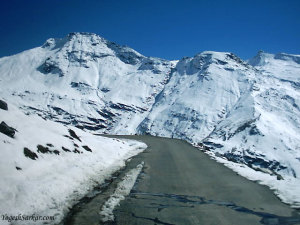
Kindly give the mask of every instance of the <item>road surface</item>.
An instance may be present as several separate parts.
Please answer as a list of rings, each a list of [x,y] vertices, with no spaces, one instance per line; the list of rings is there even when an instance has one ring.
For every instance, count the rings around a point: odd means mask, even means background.
[[[107,224],[130,225],[152,225],[156,224],[171,225],[188,225],[192,224],[215,225],[251,225],[258,224],[277,225],[300,224],[300,212],[283,203],[266,187],[245,179],[223,165],[214,161],[207,155],[186,142],[181,140],[147,136],[112,136],[140,140],[148,145],[147,149],[132,160],[128,165],[131,169],[143,160],[145,164],[143,170],[130,194],[114,211],[115,221]],[[95,215],[94,221],[89,221],[93,216],[87,214],[93,211],[97,212],[101,208],[100,204],[104,201],[113,190],[98,196],[98,200],[92,201],[92,206],[87,205],[72,219],[70,224],[79,224],[74,221],[81,221],[81,224],[97,224],[97,219]]]

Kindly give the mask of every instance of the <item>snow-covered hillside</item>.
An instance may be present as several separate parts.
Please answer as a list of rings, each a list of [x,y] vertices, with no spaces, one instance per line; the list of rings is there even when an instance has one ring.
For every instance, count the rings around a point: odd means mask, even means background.
[[[284,54],[273,55],[260,52],[255,58],[249,61],[253,67],[230,53],[204,52],[191,58],[185,58],[179,61],[163,91],[159,95],[151,111],[138,128],[139,132],[162,136],[182,138],[199,146],[208,146],[218,157],[224,157],[228,160],[244,164],[254,169],[268,173],[280,179],[291,177],[299,179],[300,173],[300,73],[300,57]],[[300,199],[294,202],[295,198],[289,196],[289,202],[293,201],[295,205],[300,205]]]
[[[185,139],[191,143],[229,161],[243,164],[254,170],[261,171],[285,184],[289,183],[291,179],[300,180],[300,56],[281,53],[274,55],[260,51],[252,60],[244,61],[232,53],[207,51],[178,61],[171,61],[144,56],[130,48],[117,45],[94,34],[84,33],[72,33],[61,39],[49,39],[43,46],[12,56],[0,59],[0,96],[15,104],[28,114],[37,114],[44,118],[75,126],[96,133],[125,134],[148,134]],[[300,206],[300,192],[290,197],[286,201]],[[279,189],[287,186],[278,184]]]
[[[148,132],[156,135],[171,136],[179,138],[183,138],[191,142],[200,142],[212,132],[216,125],[225,119],[239,101],[243,101],[249,99],[249,92],[253,85],[255,77],[255,71],[246,63],[231,53],[204,52],[191,58],[185,58],[179,61],[163,91],[160,94],[150,113],[138,128],[141,133]],[[243,114],[251,114],[251,108]]]
[[[14,135],[9,136],[2,133],[2,125],[0,135],[0,148],[1,152],[0,163],[0,204],[1,224],[11,224],[8,220],[11,216],[15,216],[22,215],[18,220],[12,220],[13,224],[43,224],[43,222],[50,222],[56,224],[61,221],[72,205],[78,200],[84,196],[96,186],[100,184],[114,172],[125,165],[125,160],[146,148],[145,144],[139,142],[111,139],[93,135],[71,126],[66,126],[56,122],[45,120],[35,115],[26,115],[15,106],[8,103],[8,110],[4,110],[0,109],[0,119],[6,123],[11,129],[15,129]],[[46,221],[39,219],[29,219],[31,215],[46,217]],[[54,216],[53,220],[49,216]]]
[[[217,143],[221,147],[216,151],[222,154],[227,158],[234,161],[242,162],[252,167],[268,168],[270,173],[292,176],[299,179],[300,173],[300,89],[300,57],[286,54],[279,54],[275,55],[259,52],[257,56],[248,62],[255,66],[256,71],[255,82],[249,94],[248,101],[244,100],[238,104],[226,119],[219,123],[206,140],[212,142]],[[247,118],[243,118],[244,112],[250,112],[251,108],[252,114]]]
[[[72,33],[62,39],[50,39],[41,47],[35,48],[10,57],[0,58],[0,84],[6,86],[0,90],[0,95],[7,98],[16,103],[24,106],[25,111],[39,114],[43,117],[90,130],[99,130],[112,133],[133,133],[135,129],[154,102],[156,95],[160,92],[167,81],[173,63],[165,60],[143,56],[129,47],[120,46],[104,39],[94,34],[84,33]]]

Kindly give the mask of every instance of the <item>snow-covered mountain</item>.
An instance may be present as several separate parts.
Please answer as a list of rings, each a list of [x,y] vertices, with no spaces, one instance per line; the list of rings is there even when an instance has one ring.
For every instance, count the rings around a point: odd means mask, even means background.
[[[245,164],[255,169],[260,169],[276,176],[280,179],[284,176],[291,176],[297,179],[300,175],[300,91],[300,71],[299,56],[280,54],[275,55],[259,52],[255,58],[249,61],[252,66],[230,53],[204,52],[192,58],[185,58],[179,61],[163,91],[159,95],[151,111],[138,128],[139,133],[150,133],[154,135],[182,138],[196,144],[201,142],[215,152],[218,156],[222,156],[232,161]]]
[[[222,154],[228,159],[244,163],[252,167],[268,168],[270,173],[292,176],[296,178],[300,176],[300,109],[300,63],[300,56],[283,54],[274,55],[261,52],[248,62],[254,66],[254,76],[252,80],[252,84],[244,97],[239,100],[225,119],[218,123],[213,131],[203,142],[213,142],[215,146],[217,145],[216,151]]]
[[[231,53],[207,52],[203,52],[191,58],[185,58],[179,61],[170,77],[169,82],[165,85],[164,89],[160,94],[150,113],[140,125],[138,129],[141,133],[148,132],[156,135],[171,136],[179,138],[183,138],[191,142],[200,142],[212,132],[217,124],[226,119],[230,112],[237,103],[239,101],[247,99],[250,91],[255,81],[255,72],[252,67]],[[248,109],[247,113],[252,113]]]
[[[62,39],[50,39],[42,46],[13,56],[0,59],[1,85],[6,85],[0,92],[2,97],[11,99],[13,95],[13,101],[23,106],[28,113],[37,113],[43,117],[64,123],[91,130],[99,130],[112,133],[133,133],[135,129],[143,119],[146,112],[150,110],[157,94],[161,91],[168,79],[173,63],[166,60],[144,56],[130,48],[117,45],[94,34],[84,33],[72,33]]]
[[[43,46],[12,56],[0,59],[0,97],[19,106],[28,114],[37,114],[44,118],[68,124],[96,133],[127,134],[148,134],[185,139],[196,146],[210,150],[217,156],[235,162],[244,164],[251,168],[270,174],[283,182],[300,181],[300,56],[281,53],[276,55],[260,52],[252,59],[244,61],[232,53],[206,51],[189,58],[184,58],[178,61],[171,61],[144,56],[129,47],[120,46],[91,33],[72,33],[61,39],[49,39]],[[300,194],[294,198],[294,205],[300,205]]]

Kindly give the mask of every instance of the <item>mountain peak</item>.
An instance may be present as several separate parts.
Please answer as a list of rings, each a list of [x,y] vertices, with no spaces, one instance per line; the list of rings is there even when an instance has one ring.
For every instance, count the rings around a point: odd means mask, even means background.
[[[44,43],[42,47],[44,48],[48,48],[52,49],[61,48],[69,43],[73,43],[71,44],[75,47],[80,47],[83,42],[86,44],[93,45],[91,46],[96,46],[101,43],[107,43],[108,41],[98,35],[93,33],[83,32],[74,32],[67,34],[65,37],[61,38],[51,38],[49,39]],[[75,42],[75,46],[74,44]]]
[[[107,40],[98,35],[93,33],[81,32],[74,32],[70,33],[63,38],[56,39],[52,38],[48,39],[42,47],[52,52],[42,64],[38,69],[41,72],[46,74],[51,73],[57,73],[62,76],[68,72],[66,72],[71,64],[75,66],[80,67],[89,68],[91,62],[95,62],[101,58],[112,57],[116,57],[123,62],[127,64],[135,65],[141,62],[145,57],[136,51],[129,47],[125,46],[121,46],[113,42]]]
[[[288,61],[295,63],[300,64],[300,55],[289,54],[285,53],[279,53],[275,54],[267,53],[261,50],[259,51],[258,51],[257,55],[248,61],[249,64],[253,66],[263,66],[269,63],[273,60],[277,60]]]
[[[100,36],[94,33],[88,32],[72,32],[67,35],[68,37],[77,36],[96,36],[100,37]]]
[[[214,61],[218,61],[220,60],[224,61],[233,60],[238,62],[241,63],[242,61],[238,56],[233,53],[229,52],[225,52],[209,51],[204,51],[200,53],[195,55],[194,58],[205,58],[210,59]]]
[[[269,53],[264,52],[263,50],[259,50],[257,54],[252,58],[248,60],[248,63],[253,66],[262,66],[266,64],[269,60],[269,59],[274,57],[274,55]]]

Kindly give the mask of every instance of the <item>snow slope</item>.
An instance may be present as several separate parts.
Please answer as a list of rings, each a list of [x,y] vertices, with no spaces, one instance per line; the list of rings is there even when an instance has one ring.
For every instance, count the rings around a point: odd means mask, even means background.
[[[41,47],[35,48],[10,57],[0,58],[0,84],[6,86],[0,90],[0,96],[8,98],[17,104],[22,105],[26,108],[26,112],[30,111],[52,120],[74,125],[80,128],[86,128],[90,130],[100,130],[113,133],[121,133],[128,132],[133,133],[135,128],[144,117],[143,114],[149,110],[154,102],[155,96],[160,92],[168,78],[173,63],[165,60],[143,56],[129,47],[120,46],[104,39],[94,34],[84,33],[72,33],[61,39],[50,39]]]
[[[293,205],[295,207],[300,207],[300,194],[299,190],[300,178],[300,105],[300,57],[296,55],[289,55],[281,53],[276,55],[260,52],[259,51],[258,55],[249,61],[254,67],[255,71],[255,81],[247,98],[239,102],[225,120],[218,123],[212,133],[204,139],[204,142],[214,147],[214,151],[218,156],[222,156],[231,161],[244,164],[257,171],[261,171],[272,176],[272,177],[265,175],[262,177],[259,173],[251,172],[245,175],[246,169],[243,169],[242,175],[254,180],[260,180],[260,182],[269,186],[277,193],[282,200]],[[245,117],[248,112],[253,112]]]
[[[123,141],[96,136],[71,126],[66,126],[56,122],[45,120],[35,115],[26,115],[15,106],[8,103],[9,111],[0,110],[0,119],[10,126],[17,130],[14,139],[0,132],[0,147],[1,151],[0,164],[0,214],[8,216],[33,216],[54,216],[54,220],[47,221],[53,224],[58,223],[68,211],[71,206],[78,200],[84,196],[96,186],[100,184],[115,171],[125,165],[125,160],[146,148],[145,144],[134,141]],[[34,221],[30,219],[26,221],[16,220],[12,224],[44,224],[42,220]],[[6,220],[1,218],[1,224],[11,224]],[[31,157],[28,155],[31,151]]]
[[[205,140],[209,145],[209,142],[217,143],[218,147],[216,151],[222,154],[228,159],[241,162],[251,166],[258,166],[262,168],[267,168],[273,172],[296,177],[300,177],[300,138],[299,134],[300,124],[300,119],[299,103],[300,95],[299,91],[300,71],[300,65],[294,61],[291,64],[290,59],[297,56],[290,56],[287,61],[278,57],[274,55],[259,52],[257,56],[249,62],[254,64],[256,70],[253,84],[246,97],[237,103],[224,120],[217,124],[214,130]],[[283,65],[289,65],[284,67]]]
[[[199,142],[204,138],[210,134],[216,125],[225,118],[240,99],[246,99],[253,84],[255,73],[249,65],[243,62],[237,57],[230,53],[208,52],[203,52],[191,58],[185,58],[179,61],[172,74],[169,81],[165,86],[149,114],[139,127],[140,132],[149,132],[154,135],[171,136],[179,138],[183,138],[192,142]],[[250,110],[245,113],[251,113]]]
[[[260,52],[254,59],[250,60],[255,67],[248,64],[230,53],[204,52],[191,58],[185,58],[179,61],[167,84],[159,96],[151,111],[138,128],[140,133],[148,133],[161,136],[181,138],[200,146],[205,145],[218,156],[234,162],[245,164],[251,168],[273,175],[278,179],[299,179],[300,173],[300,95],[299,89],[300,73],[299,57],[283,54],[272,55]],[[295,195],[289,195],[286,201],[298,206],[300,205],[300,195],[299,190],[295,201]],[[279,192],[283,192],[288,185],[284,185]]]
[[[144,56],[129,47],[121,46],[106,40],[94,34],[84,33],[72,33],[61,39],[49,39],[43,46],[12,56],[0,59],[0,96],[14,103],[28,114],[37,114],[44,118],[75,126],[84,130],[89,130],[95,133],[125,134],[144,133],[168,137],[174,137],[184,139],[203,149],[208,149],[218,158],[248,166],[253,172],[261,171],[282,183],[289,184],[291,179],[300,180],[300,91],[300,56],[282,53],[274,54],[265,53],[261,51],[252,59],[245,61],[231,53],[206,51],[191,57],[187,57],[177,61],[170,61]],[[297,192],[293,202],[288,201],[296,206],[300,201],[300,193]],[[287,185],[277,185],[282,194]]]

